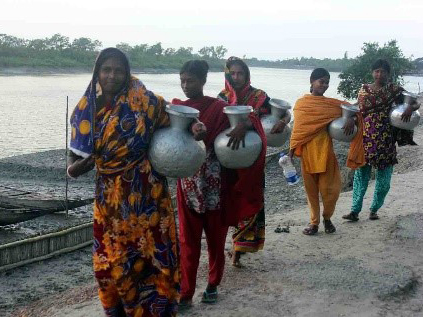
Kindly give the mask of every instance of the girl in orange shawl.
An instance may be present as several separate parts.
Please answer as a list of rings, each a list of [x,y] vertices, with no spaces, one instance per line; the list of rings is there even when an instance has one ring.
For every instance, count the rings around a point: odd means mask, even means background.
[[[326,233],[334,233],[336,229],[331,220],[341,189],[341,179],[337,160],[333,148],[332,140],[327,131],[327,125],[335,119],[341,116],[341,110],[340,106],[343,102],[339,100],[322,96],[329,87],[330,73],[322,68],[316,68],[310,76],[311,94],[305,95],[297,101],[293,110],[294,114],[294,124],[290,142],[290,156],[296,155],[301,157],[301,166],[304,185],[310,210],[310,225],[303,230],[304,235],[313,235],[317,234],[320,221],[320,214],[319,193],[323,202],[323,220]],[[344,132],[348,135],[352,133],[354,126],[354,120],[350,119],[344,128]]]
[[[263,203],[262,180],[261,176],[264,168],[265,154],[265,146],[262,150],[259,157],[251,167],[237,170],[223,168],[217,159],[214,149],[214,140],[222,131],[229,127],[229,120],[223,112],[223,108],[229,105],[225,102],[216,98],[204,96],[203,91],[207,76],[208,65],[205,61],[197,60],[192,60],[185,63],[180,72],[181,88],[188,99],[184,101],[175,98],[171,103],[193,107],[200,111],[199,119],[206,125],[207,134],[204,140],[207,156],[205,162],[192,177],[178,179],[177,190],[178,213],[180,232],[181,260],[181,299],[180,306],[191,307],[196,285],[196,278],[201,252],[201,242],[203,229],[206,237],[209,261],[208,285],[203,293],[202,302],[213,303],[217,300],[217,288],[223,276],[225,259],[225,244],[228,226],[237,224],[240,219],[251,217],[260,209]],[[234,142],[234,149],[239,147],[246,134],[247,124],[240,123],[227,135],[231,137],[228,146]],[[265,145],[265,136],[259,120],[256,115],[250,114],[250,124],[261,137]]]
[[[71,121],[72,131],[68,175],[76,178],[97,166],[94,211],[94,238],[93,255],[94,273],[99,286],[99,297],[106,315],[123,317],[128,316],[156,316],[167,317],[176,315],[179,295],[179,279],[178,252],[175,221],[166,178],[157,173],[152,167],[148,159],[147,152],[152,133],[157,129],[169,125],[169,117],[165,111],[163,98],[152,93],[136,78],[131,76],[128,60],[122,52],[115,48],[109,48],[102,51],[97,58],[91,83],[72,114]],[[201,124],[191,126],[195,137],[202,133]]]
[[[259,117],[270,113],[270,106],[269,101],[270,99],[264,91],[253,87],[250,82],[250,71],[245,62],[236,57],[232,56],[227,61],[225,67],[225,88],[217,97],[233,105],[248,105],[253,107],[255,114]],[[241,219],[235,227],[232,237],[233,241],[233,252],[231,253],[232,259],[232,264],[237,267],[241,267],[240,256],[246,252],[256,252],[263,249],[265,238],[265,218],[264,201],[263,206],[251,217]],[[272,128],[271,133],[282,133],[285,127],[289,122],[291,118],[290,113],[287,111],[284,117]],[[263,188],[260,190],[264,191],[264,184],[265,180],[263,171],[262,177],[263,179]]]

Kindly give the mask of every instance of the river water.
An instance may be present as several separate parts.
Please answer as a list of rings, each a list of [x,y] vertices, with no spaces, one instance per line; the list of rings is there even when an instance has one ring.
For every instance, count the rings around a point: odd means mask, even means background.
[[[66,142],[66,106],[67,96],[69,100],[69,112],[70,114],[84,92],[90,80],[91,74],[46,75],[38,76],[34,75],[0,76],[0,158],[52,149],[65,148]],[[285,69],[251,68],[252,85],[266,91],[270,97],[285,99],[293,105],[297,99],[309,91],[309,82],[310,70],[291,70]],[[178,74],[134,74],[143,81],[147,88],[162,96],[167,100],[178,98],[185,99],[180,87]],[[224,77],[223,72],[209,73],[205,91],[205,95],[216,96],[224,86]],[[419,92],[419,85],[423,85],[423,77],[405,76],[405,88],[410,91]],[[339,73],[331,73],[331,84],[325,96],[341,98],[336,92],[339,81],[338,77]]]

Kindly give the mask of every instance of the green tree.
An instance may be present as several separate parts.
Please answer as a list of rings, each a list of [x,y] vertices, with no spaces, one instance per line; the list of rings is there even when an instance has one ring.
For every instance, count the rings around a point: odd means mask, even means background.
[[[205,47],[201,48],[198,52],[199,53],[201,57],[206,58],[211,58],[212,56],[212,50],[214,50],[214,47]]]
[[[207,47],[207,46],[200,49],[198,52],[199,53],[201,57],[205,58],[214,59],[222,59],[227,52],[227,49],[220,45],[220,46],[215,47],[213,46]]]
[[[148,48],[148,45],[146,44],[140,44],[133,47],[133,53],[136,54],[142,54],[146,52]]]
[[[51,38],[47,38],[45,39],[45,43],[48,49],[56,50],[61,51],[65,49],[70,47],[70,44],[69,37],[63,36],[62,35],[57,33],[58,34],[54,34]]]
[[[164,55],[167,56],[174,56],[176,52],[177,51],[173,48],[168,48],[164,50]]]
[[[47,44],[45,39],[33,39],[35,40],[30,40],[27,45],[28,48],[37,51],[42,51],[47,49]]]
[[[0,34],[0,45],[4,47],[25,47],[27,42],[27,40],[19,38],[5,34]]]
[[[226,48],[221,45],[219,46],[217,46],[215,50],[216,56],[217,59],[221,59],[225,56],[228,51]]]
[[[117,43],[116,48],[117,48],[124,52],[124,53],[129,54],[132,50],[133,48],[127,43],[122,42],[118,44]]]
[[[92,52],[98,50],[102,45],[101,41],[96,40],[92,40],[88,38],[84,37],[80,37],[82,38],[74,39],[72,43],[71,48],[76,50],[79,51],[85,51]]]
[[[189,47],[185,48],[186,47],[180,47],[176,52],[175,54],[178,56],[183,57],[192,57],[193,47]]]
[[[162,55],[164,50],[163,49],[161,43],[162,42],[159,42],[151,46],[147,49],[147,53],[151,55],[157,56],[161,56]]]
[[[391,81],[402,84],[403,80],[402,76],[409,71],[413,69],[413,65],[410,59],[406,58],[398,46],[396,40],[392,40],[380,47],[377,42],[371,43],[364,43],[362,49],[363,53],[354,59],[353,58],[352,64],[338,76],[341,80],[337,90],[343,96],[348,99],[356,99],[360,88],[362,84],[372,82],[371,66],[377,59],[382,58],[387,60],[391,66]]]

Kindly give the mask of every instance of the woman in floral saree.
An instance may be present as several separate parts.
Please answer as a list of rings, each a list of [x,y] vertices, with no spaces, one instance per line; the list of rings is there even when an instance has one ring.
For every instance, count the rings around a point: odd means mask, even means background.
[[[71,152],[68,173],[70,177],[76,177],[92,169],[95,165],[97,169],[94,211],[94,239],[93,260],[95,276],[99,286],[99,297],[107,316],[176,316],[179,293],[179,280],[178,253],[175,221],[166,178],[154,171],[148,159],[147,151],[152,134],[155,130],[169,124],[169,120],[163,98],[152,93],[135,77],[131,77],[128,60],[122,52],[114,48],[109,48],[102,51],[97,58],[91,82],[82,98],[77,105],[71,117],[72,134],[70,146]],[[198,125],[191,129],[198,131]]]

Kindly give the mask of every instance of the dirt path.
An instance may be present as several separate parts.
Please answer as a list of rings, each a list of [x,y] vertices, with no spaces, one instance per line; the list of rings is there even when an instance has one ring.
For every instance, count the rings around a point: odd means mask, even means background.
[[[333,219],[337,233],[329,236],[322,231],[315,237],[303,236],[301,231],[308,221],[308,208],[303,203],[297,204],[286,214],[284,207],[285,201],[280,196],[280,203],[272,205],[273,210],[267,214],[266,240],[265,249],[260,253],[248,255],[243,258],[244,268],[238,269],[228,265],[220,289],[219,302],[215,305],[201,304],[199,297],[206,284],[207,261],[205,242],[198,275],[198,286],[193,308],[182,315],[187,316],[348,316],[423,316],[423,289],[421,285],[423,274],[423,171],[422,167],[423,147],[399,147],[400,164],[396,167],[390,192],[380,213],[380,221],[371,221],[367,219],[374,183],[370,184],[359,223],[350,223],[342,220],[341,216],[350,210],[352,192],[342,193]],[[39,316],[60,317],[104,316],[98,300],[92,274],[89,248],[42,263],[38,263],[3,274],[0,278],[0,313],[13,316]],[[274,233],[276,225],[290,225],[290,233]],[[11,314],[10,305],[13,301],[17,305],[29,303],[28,307],[18,308]],[[416,142],[423,145],[423,138],[417,135]],[[22,296],[17,299],[12,295],[16,292]],[[229,238],[226,249],[230,249]]]
[[[420,211],[423,200],[423,170],[395,176],[391,192],[381,213],[381,221],[371,221],[367,219],[367,213],[363,212],[359,223],[347,223],[340,219],[343,210],[348,210],[351,200],[351,192],[342,194],[334,221],[338,231],[332,236],[321,232],[315,237],[308,237],[301,234],[302,227],[306,225],[308,216],[306,205],[284,216],[272,215],[267,221],[266,247],[263,252],[247,256],[243,260],[245,267],[240,269],[228,265],[220,290],[220,299],[217,305],[201,305],[199,295],[205,286],[207,263],[203,253],[198,280],[198,291],[194,299],[194,307],[183,316],[423,316],[423,290],[420,285],[423,274],[423,215]],[[103,316],[95,291],[94,282],[43,299],[20,311],[19,316],[70,316]],[[279,224],[290,224],[290,233],[275,233],[274,228]],[[369,206],[371,200],[365,199],[365,206]]]

